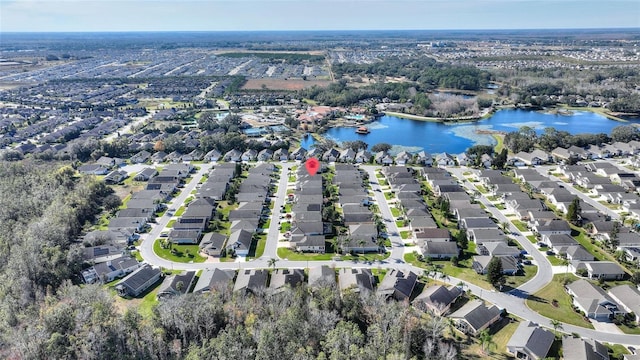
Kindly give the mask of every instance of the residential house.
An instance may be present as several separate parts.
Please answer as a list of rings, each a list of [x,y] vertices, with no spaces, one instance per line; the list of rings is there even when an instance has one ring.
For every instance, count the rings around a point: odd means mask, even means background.
[[[567,221],[558,219],[553,219],[555,220],[550,220],[543,223],[532,226],[532,231],[540,236],[559,235],[563,234],[570,235],[571,233],[571,227]]]
[[[134,180],[139,181],[147,181],[151,178],[157,175],[158,175],[158,171],[154,168],[147,167],[142,170],[135,175]]]
[[[453,321],[457,329],[464,333],[472,336],[476,336],[483,330],[488,328],[500,319],[503,312],[494,305],[487,306],[480,300],[471,300],[456,311],[449,315],[449,316]]]
[[[546,358],[547,355],[555,339],[555,336],[552,332],[540,327],[536,324],[530,321],[522,321],[519,325],[511,337],[507,344],[507,352],[513,355],[518,359],[537,360]]]
[[[288,150],[284,148],[280,148],[275,151],[273,155],[273,159],[279,161],[286,161],[289,159],[289,155]]]
[[[220,257],[224,248],[224,245],[227,239],[227,236],[219,233],[210,232],[212,233],[206,233],[204,234],[199,246],[200,251],[210,256],[216,257]]]
[[[623,284],[625,285],[620,285],[610,288],[608,292],[608,295],[629,314],[633,313],[635,317],[634,320],[636,324],[640,324],[640,291],[637,287],[633,287],[629,285]]]
[[[247,162],[250,161],[254,161],[257,159],[257,155],[258,155],[257,151],[253,149],[247,149],[241,156],[241,161]]]
[[[286,286],[293,288],[304,282],[304,273],[302,269],[275,269],[271,275],[271,278],[269,286],[269,290],[273,293],[279,292],[285,290]]]
[[[332,286],[336,285],[336,274],[335,269],[326,265],[309,267],[308,280],[309,286],[312,287]]]
[[[227,242],[226,248],[228,252],[233,252],[239,256],[247,256],[253,239],[251,232],[246,230],[238,230],[231,233]]]
[[[366,292],[372,292],[374,287],[375,281],[370,269],[364,268],[341,268],[338,273],[338,277],[340,289],[343,292],[347,291]]]
[[[377,252],[381,249],[377,242],[378,237],[377,226],[371,223],[362,223],[358,224],[349,225],[349,236],[346,241],[342,245],[343,252]]]
[[[460,287],[454,286],[446,287],[442,285],[434,285],[424,289],[422,293],[415,298],[412,302],[413,306],[423,311],[432,313],[438,316],[443,316],[449,313],[450,308],[457,300],[459,298],[464,295],[464,291]]]
[[[609,360],[608,348],[599,342],[592,339],[579,338],[571,336],[563,336],[562,340],[563,356],[563,360]]]
[[[576,273],[582,269],[586,269],[587,277],[591,279],[617,280],[623,279],[626,274],[624,270],[616,262],[606,261],[579,261],[571,264],[571,265]]]
[[[579,279],[565,286],[567,290],[572,297],[574,305],[588,317],[597,320],[608,320],[617,314],[622,312],[617,303],[599,287],[583,279]]]
[[[239,271],[237,275],[236,281],[234,286],[233,291],[240,291],[244,293],[252,293],[257,294],[264,292],[267,287],[268,271],[264,269],[245,269]]]
[[[82,272],[82,278],[86,284],[98,282],[104,284],[112,281],[117,278],[120,278],[132,272],[138,268],[140,264],[137,260],[128,256],[122,256],[109,261],[98,263]]]
[[[241,161],[242,152],[236,149],[233,149],[228,151],[228,152],[224,154],[223,160],[227,162],[237,162]]]
[[[183,295],[189,292],[193,286],[194,282],[196,279],[196,271],[183,271],[182,273],[165,277],[165,278],[159,288],[156,296],[158,300],[162,300],[176,296]]]
[[[409,299],[417,281],[417,275],[411,271],[407,272],[400,271],[395,269],[391,269],[386,274],[379,286],[378,285],[377,293],[388,299],[392,298],[396,300],[403,301]]]
[[[217,289],[223,289],[228,287],[232,283],[235,276],[235,270],[225,270],[216,268],[214,269],[203,269],[201,274],[195,286],[194,285],[193,293],[204,293],[216,290]]]
[[[122,296],[138,297],[161,278],[162,272],[159,268],[155,268],[148,264],[146,264],[134,271],[118,282],[115,288],[118,294]]]
[[[506,235],[497,227],[493,229],[472,229],[467,231],[467,236],[469,240],[474,242],[477,244],[482,244],[486,242],[497,242],[495,241],[503,242],[507,241]]]
[[[438,167],[454,166],[455,164],[454,158],[449,154],[445,153],[436,154],[435,161]]]
[[[519,270],[518,262],[516,258],[512,256],[499,256],[496,258],[500,259],[502,267],[502,273],[505,275],[515,275]],[[473,260],[472,267],[477,273],[482,275],[487,274],[488,266],[491,261],[494,257],[492,256],[473,256]]]
[[[325,246],[326,240],[324,235],[302,235],[297,242],[295,240],[295,247],[296,251],[304,252],[324,253],[326,249]]]
[[[82,165],[77,169],[81,174],[92,175],[105,175],[109,172],[108,168],[102,165],[94,164],[85,164],[87,165]]]
[[[222,156],[222,155],[219,150],[215,149],[212,150],[205,154],[204,159],[207,161],[213,162],[217,162]]]
[[[142,150],[136,154],[131,157],[130,160],[133,163],[144,163],[150,160],[151,154],[151,153],[145,150]]]
[[[478,251],[480,255],[497,256],[507,256],[518,257],[521,255],[521,251],[515,246],[511,246],[504,242],[486,242],[477,246]]]
[[[426,151],[421,151],[416,154],[415,163],[419,165],[427,166],[429,167],[433,165],[433,159],[431,155],[431,154],[424,152]]]
[[[121,247],[105,244],[107,245],[102,245],[87,247],[82,248],[83,261],[89,264],[96,264],[113,260],[118,258],[123,255],[123,251]]]
[[[425,242],[422,248],[422,252],[424,257],[428,258],[437,259],[445,259],[454,257],[459,255],[459,249],[456,242],[450,241],[452,242]]]

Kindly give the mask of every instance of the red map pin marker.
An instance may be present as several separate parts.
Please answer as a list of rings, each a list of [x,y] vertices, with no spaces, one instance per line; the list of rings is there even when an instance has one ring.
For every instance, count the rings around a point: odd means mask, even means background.
[[[306,168],[308,172],[311,176],[315,176],[317,172],[319,169],[320,165],[319,161],[315,158],[310,158],[306,160],[305,165]]]

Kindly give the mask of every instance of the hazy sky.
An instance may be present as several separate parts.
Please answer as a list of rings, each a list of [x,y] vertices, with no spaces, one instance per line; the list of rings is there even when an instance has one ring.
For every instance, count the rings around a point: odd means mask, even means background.
[[[640,27],[640,0],[410,0],[50,0],[0,0],[0,31],[195,31],[218,30],[314,30],[387,29],[517,29],[540,28],[595,28]]]

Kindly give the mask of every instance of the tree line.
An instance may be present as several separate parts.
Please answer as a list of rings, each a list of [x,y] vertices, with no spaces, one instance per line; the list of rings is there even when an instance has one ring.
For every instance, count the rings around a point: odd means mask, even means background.
[[[341,296],[335,285],[324,284],[312,290],[304,284],[278,293],[259,292],[247,295],[231,291],[230,287],[219,287],[206,294],[189,294],[161,301],[149,314],[143,315],[134,307],[121,311],[115,306],[113,296],[106,290],[96,285],[75,286],[66,281],[54,294],[47,295],[41,303],[40,316],[18,328],[7,339],[8,355],[26,359],[243,359],[275,360],[280,359],[310,360],[323,359],[339,360],[356,359],[415,359],[454,360],[467,343],[456,339],[446,338],[445,334],[453,325],[445,318],[425,315],[404,302],[388,301],[374,294],[348,291]]]

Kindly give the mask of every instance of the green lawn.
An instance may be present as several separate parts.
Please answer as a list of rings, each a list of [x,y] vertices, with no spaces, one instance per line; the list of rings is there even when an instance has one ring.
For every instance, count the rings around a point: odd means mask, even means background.
[[[394,207],[390,207],[391,213],[393,217],[397,217],[401,215],[401,211],[398,209]]]
[[[285,259],[292,261],[327,261],[332,259],[336,255],[333,253],[326,253],[322,254],[310,253],[303,253],[297,252],[285,247],[281,247],[277,249],[277,254],[280,258]]]
[[[629,334],[640,335],[640,327],[638,326],[631,327],[624,325],[619,325],[618,328],[626,334]]]
[[[554,255],[548,255],[547,258],[553,267],[554,266],[558,266],[563,265],[563,260],[559,258]]]
[[[395,199],[395,195],[391,192],[384,192],[384,195],[385,199],[390,200]]]
[[[538,241],[536,236],[534,235],[529,235],[525,237],[531,242],[531,243],[536,244]]]
[[[477,274],[471,267],[472,259],[461,259],[457,267],[447,260],[433,260],[430,265],[425,262],[418,261],[413,253],[409,254],[405,254],[404,259],[406,262],[418,267],[425,269],[430,269],[434,265],[438,267],[442,273],[463,280],[481,287],[488,290],[493,290],[494,288],[486,279],[486,275]],[[538,268],[535,266],[524,266],[524,275],[511,276],[507,276],[504,291],[508,291],[525,283],[536,275]]]
[[[612,261],[617,262],[614,258],[599,247],[595,244],[591,243],[591,239],[587,236],[583,229],[571,225],[572,229],[572,236],[588,251],[597,259],[601,261]],[[625,268],[623,264],[619,264],[624,268]]]
[[[247,256],[247,259],[259,258],[263,255],[266,244],[266,234],[260,234],[262,235],[258,235],[258,240],[256,241],[252,241],[252,243]]]
[[[355,255],[343,255],[342,258],[343,260],[348,261],[354,260],[357,261],[374,261],[387,259],[390,255],[390,251],[383,254],[373,253],[364,253],[366,254],[358,253],[356,251]]]
[[[183,215],[186,210],[186,207],[185,206],[181,206],[175,213],[174,216],[179,217]]]
[[[169,228],[173,228],[173,226],[177,220],[173,219],[174,220],[171,220],[168,222],[166,227]]]
[[[395,222],[397,227],[404,227],[404,221],[397,221]]]
[[[281,224],[281,228],[280,233],[283,234],[290,230],[291,226],[291,223],[289,222],[282,222]]]
[[[172,249],[175,250],[175,254],[169,249],[163,249],[160,243],[160,239],[157,239],[153,245],[153,249],[156,254],[160,257],[167,260],[176,262],[185,263],[191,263],[189,262],[199,263],[203,262],[207,259],[199,255],[199,249],[198,245],[177,245],[179,244],[172,245]],[[186,255],[187,250],[190,255]]]
[[[519,220],[512,220],[512,222],[516,228],[522,232],[529,231],[525,223]]]
[[[411,231],[401,231],[400,234],[401,238],[404,239],[409,239],[411,237],[412,233]]]
[[[297,180],[296,179],[295,175],[291,175],[293,176],[289,176],[288,181],[289,182],[293,183]]]
[[[481,194],[487,194],[489,192],[487,188],[482,185],[477,184],[475,185],[478,190]]]
[[[495,207],[500,210],[504,210],[507,208],[504,205],[499,203],[500,204],[495,204]]]
[[[606,344],[606,345],[612,352],[610,355],[610,359],[622,359],[623,355],[626,354],[630,354],[628,350],[625,346],[618,344]]]
[[[551,282],[539,291],[529,297],[526,301],[527,306],[540,315],[566,323],[574,325],[593,329],[593,326],[579,314],[573,310],[571,298],[564,288],[562,282],[565,277],[571,280],[577,280],[577,277],[571,274],[556,274]],[[559,302],[557,307],[553,306],[552,302],[553,298]]]
[[[262,228],[265,229],[269,229],[271,221],[270,217],[263,225]]]

